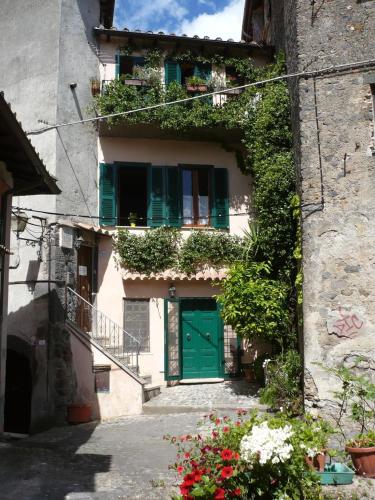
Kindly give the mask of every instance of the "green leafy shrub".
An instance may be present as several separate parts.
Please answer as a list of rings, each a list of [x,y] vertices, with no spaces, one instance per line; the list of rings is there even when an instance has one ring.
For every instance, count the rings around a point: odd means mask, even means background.
[[[118,262],[130,271],[146,274],[157,273],[173,267],[177,258],[177,251],[180,235],[176,229],[166,228],[158,228],[146,232],[142,235],[132,234],[126,230],[120,230],[118,233],[114,243],[114,248],[118,256]]]
[[[243,242],[239,237],[217,231],[213,232],[197,231],[193,231],[182,243],[179,253],[179,257],[178,266],[181,271],[190,274],[196,272],[197,269],[201,268],[205,265],[211,266],[215,268],[219,268],[239,260],[243,257]]]
[[[126,230],[120,230],[115,241],[115,250],[117,254],[117,259],[119,264],[131,271],[149,275],[171,269],[189,274],[195,273],[206,265],[211,267],[218,268],[228,265],[240,259],[243,253],[243,244],[241,238],[218,231],[211,232],[205,231],[193,231],[186,239],[182,239],[180,232],[173,228],[161,227],[146,232],[141,235],[133,234]]]
[[[271,360],[265,361],[267,376],[266,387],[260,390],[260,401],[265,404],[269,405],[272,409],[277,410],[281,408],[288,413],[299,414],[303,411],[301,386],[302,368],[301,358],[297,351],[293,350],[289,350],[285,354],[283,353]]]
[[[231,325],[239,336],[246,339],[262,338],[264,340],[274,341],[281,345],[289,330],[289,323],[288,300],[289,288],[287,284],[279,280],[270,278],[271,267],[265,263],[252,263],[248,264],[240,262],[232,266],[227,277],[222,283],[223,293],[217,297],[218,302],[223,305],[222,316],[225,323]]]

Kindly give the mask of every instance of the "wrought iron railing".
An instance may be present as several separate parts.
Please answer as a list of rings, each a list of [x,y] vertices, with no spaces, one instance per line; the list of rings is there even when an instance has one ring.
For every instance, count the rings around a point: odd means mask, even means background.
[[[66,318],[82,331],[88,335],[100,345],[104,349],[137,375],[139,375],[139,355],[141,344],[139,340],[125,330],[72,289],[66,286]]]

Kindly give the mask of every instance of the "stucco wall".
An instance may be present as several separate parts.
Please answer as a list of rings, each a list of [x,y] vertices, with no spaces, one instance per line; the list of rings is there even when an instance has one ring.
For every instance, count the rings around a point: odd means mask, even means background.
[[[300,79],[293,95],[293,116],[296,123],[296,157],[301,185],[302,204],[304,295],[304,317],[305,397],[308,406],[327,406],[336,382],[315,362],[322,363],[326,368],[344,361],[350,367],[356,354],[363,354],[369,361],[362,366],[374,369],[375,347],[374,331],[375,317],[373,304],[374,286],[373,250],[375,235],[374,215],[375,205],[374,158],[367,155],[368,147],[372,142],[373,117],[371,108],[370,87],[363,79],[364,70],[318,77],[315,81]],[[294,2],[286,1],[286,14],[293,14],[288,30],[288,71],[319,68],[371,58],[375,42],[375,2],[336,1],[332,2]]]
[[[152,384],[161,385],[165,384],[164,377],[164,299],[168,297],[169,281],[148,280],[123,280],[121,272],[115,263],[111,238],[101,238],[99,245],[98,287],[97,302],[97,307],[119,325],[123,325],[123,298],[150,299],[149,307],[150,343],[150,352],[142,352],[139,358],[140,372],[141,376],[152,376]],[[212,282],[193,281],[174,281],[177,297],[211,297],[219,292],[219,288],[212,286]]]
[[[238,168],[235,153],[226,151],[220,144],[204,142],[139,139],[111,138],[103,137],[99,141],[99,162],[110,163],[115,161],[134,162],[144,162],[156,165],[171,166],[183,164],[212,165],[218,167],[224,167],[228,169],[230,229],[231,234],[242,234],[243,229],[248,228],[248,215],[234,215],[249,213],[250,203],[250,177],[244,176]]]
[[[104,420],[121,416],[138,414],[142,413],[143,393],[142,385],[130,376],[116,364],[98,350],[92,344],[83,341],[75,335],[71,335],[70,339],[73,356],[73,367],[75,376],[77,381],[77,385],[73,403],[84,404],[89,404],[92,409],[92,418]],[[93,368],[94,365],[105,365],[109,367],[110,387],[109,392],[95,392],[95,376]]]
[[[3,70],[0,75],[0,87],[26,132],[51,124],[77,120],[88,115],[87,106],[91,103],[90,78],[98,75],[99,69],[92,29],[99,24],[99,0],[30,0],[26,2],[18,0],[3,0],[1,4],[2,27],[0,41],[0,62]],[[55,242],[52,237],[52,252],[45,242],[42,248],[42,262],[38,262],[38,246],[32,247],[12,236],[10,266],[9,308],[10,318],[9,334],[24,339],[28,344],[32,353],[33,390],[32,413],[32,429],[37,429],[54,420],[71,395],[72,385],[69,354],[66,342],[68,337],[64,331],[57,335],[51,322],[61,319],[61,303],[53,280],[66,278],[64,258],[54,246]],[[97,146],[95,129],[89,125],[65,128],[58,134],[54,130],[28,136],[50,172],[58,178],[58,185],[64,192],[59,196],[44,196],[14,197],[13,205],[53,212],[61,211],[78,214],[97,213]],[[32,239],[39,238],[38,219],[31,219],[32,226],[21,236]],[[45,214],[35,214],[46,218],[46,223],[56,222],[56,217]],[[72,92],[69,83],[77,83],[76,92]]]

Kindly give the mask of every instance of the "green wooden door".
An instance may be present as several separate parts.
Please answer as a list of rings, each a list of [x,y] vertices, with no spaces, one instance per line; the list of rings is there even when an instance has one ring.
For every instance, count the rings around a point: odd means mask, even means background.
[[[222,335],[220,335],[220,321],[216,301],[211,299],[182,299],[181,304],[182,358],[182,376],[184,379],[203,378],[217,378],[221,376],[221,365]]]

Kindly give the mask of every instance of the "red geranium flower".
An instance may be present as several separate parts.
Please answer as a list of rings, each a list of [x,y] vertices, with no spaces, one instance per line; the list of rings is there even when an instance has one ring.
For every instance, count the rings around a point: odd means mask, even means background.
[[[184,455],[185,459],[191,458],[190,457],[190,453],[186,452],[185,453]]]
[[[223,432],[226,433],[230,431],[230,428],[228,426],[224,426],[223,428]]]
[[[233,468],[230,466],[224,466],[221,472],[221,476],[225,479],[232,477],[233,473]]]
[[[184,467],[182,466],[178,466],[177,469],[178,474],[180,474],[184,471]]]
[[[184,485],[186,484],[182,484],[180,487],[180,491],[183,496],[185,496],[189,494],[190,489],[186,486]]]
[[[195,473],[194,476],[194,481],[197,482],[201,481],[202,477],[201,474],[197,473]]]
[[[218,417],[215,421],[215,424],[218,425],[222,422],[221,421]]]
[[[241,494],[241,490],[240,488],[236,488],[233,493],[234,493],[235,496],[240,496]]]
[[[191,486],[195,483],[194,474],[187,474],[184,478],[184,485],[187,486]]]
[[[232,450],[228,449],[224,449],[221,453],[221,458],[224,460],[231,460],[233,456],[233,454]]]
[[[214,438],[218,437],[218,432],[214,431],[212,431],[212,437]]]
[[[215,492],[214,500],[220,500],[225,499],[225,490],[221,488],[217,488]]]

